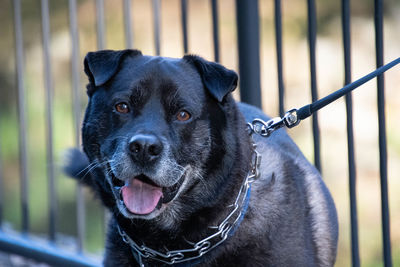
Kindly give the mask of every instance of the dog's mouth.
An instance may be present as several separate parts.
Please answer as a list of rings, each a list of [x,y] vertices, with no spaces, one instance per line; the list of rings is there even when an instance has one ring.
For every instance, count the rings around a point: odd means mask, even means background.
[[[148,176],[141,174],[125,182],[112,175],[112,182],[116,196],[118,196],[120,202],[130,213],[138,215],[147,215],[160,208],[161,210],[162,204],[171,202],[177,194],[184,180],[185,175],[182,175],[178,182],[169,187],[162,187],[153,182]]]

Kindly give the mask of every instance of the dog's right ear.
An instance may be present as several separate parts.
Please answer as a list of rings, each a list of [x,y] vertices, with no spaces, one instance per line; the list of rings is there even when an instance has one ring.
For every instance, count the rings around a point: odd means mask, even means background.
[[[208,91],[218,102],[222,102],[225,97],[230,93],[235,90],[237,85],[238,77],[236,73],[232,70],[230,70],[221,65],[217,63],[208,61],[198,56],[192,55],[186,55],[182,58],[190,63],[194,65],[198,71],[200,75],[205,87]]]
[[[102,50],[94,52],[89,52],[86,56],[84,60],[84,70],[89,79],[89,84],[87,87],[88,91],[87,92],[90,97],[95,89],[95,88],[104,84],[111,79],[118,70],[120,64],[125,56],[130,55],[130,56],[143,55],[139,50],[126,49],[117,51],[111,50]]]

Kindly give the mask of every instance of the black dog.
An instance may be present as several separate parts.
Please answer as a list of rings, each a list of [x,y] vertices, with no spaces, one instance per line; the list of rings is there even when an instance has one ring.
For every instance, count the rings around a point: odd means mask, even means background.
[[[191,55],[178,59],[144,56],[138,50],[108,51],[89,52],[85,59],[85,71],[89,78],[87,89],[89,99],[82,130],[84,155],[76,150],[66,171],[93,188],[113,214],[109,225],[104,264],[108,266],[162,266],[170,264],[180,266],[334,266],[337,244],[337,218],[333,201],[318,172],[305,158],[283,130],[276,131],[271,137],[249,136],[246,122],[255,118],[268,119],[259,109],[235,102],[230,94],[236,87],[238,75],[220,65]]]

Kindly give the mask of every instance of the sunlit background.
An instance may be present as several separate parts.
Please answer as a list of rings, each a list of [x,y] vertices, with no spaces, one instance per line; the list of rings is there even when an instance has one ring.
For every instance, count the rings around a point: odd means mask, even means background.
[[[44,74],[41,26],[40,0],[23,0],[22,4],[24,48],[26,103],[28,146],[29,201],[31,228],[34,234],[46,238],[48,229],[48,191],[46,169],[46,135]],[[76,227],[75,182],[63,175],[61,169],[65,149],[74,145],[74,129],[71,94],[71,42],[68,25],[68,1],[50,1],[52,75],[54,80],[54,136],[56,159],[57,207],[57,242],[73,246]],[[354,91],[353,95],[360,252],[361,266],[383,266],[381,222],[376,81],[374,80]],[[1,189],[1,197],[4,201],[4,228],[17,230],[21,228],[20,182],[18,136],[16,68],[12,1],[1,0],[0,7],[0,154],[5,187]],[[336,266],[351,266],[350,221],[347,156],[346,117],[344,100],[340,99],[322,110],[319,115],[321,138],[322,174],[334,198],[339,215],[340,229],[339,247]],[[284,76],[286,89],[285,104],[286,109],[300,107],[311,102],[308,46],[307,41],[306,1],[282,0]],[[344,79],[341,22],[341,1],[316,0],[318,20],[317,55],[317,78],[319,97],[324,96],[342,87]],[[400,67],[385,73],[388,156],[388,167],[392,254],[394,265],[400,267]],[[375,43],[372,0],[358,0],[351,3],[352,75],[354,80],[375,69]],[[278,115],[278,99],[273,4],[273,0],[259,0],[260,19],[262,96],[263,110],[272,116]],[[212,18],[210,0],[188,0],[189,51],[213,61]],[[180,5],[180,0],[161,0],[161,56],[181,57],[183,53]],[[235,0],[219,0],[220,59],[223,65],[238,71]],[[134,47],[149,55],[155,55],[153,27],[152,1],[133,0],[131,9]],[[86,196],[86,222],[85,251],[100,255],[103,247],[104,215],[98,202],[88,190]],[[400,56],[400,0],[385,1],[384,47],[385,63]],[[80,56],[82,62],[86,53],[97,49],[95,1],[78,1]],[[105,0],[106,49],[125,49],[122,0]],[[314,161],[310,118],[289,132],[307,158]],[[81,104],[83,112],[86,103],[85,86],[87,81],[81,66]],[[234,96],[239,99],[237,91]]]

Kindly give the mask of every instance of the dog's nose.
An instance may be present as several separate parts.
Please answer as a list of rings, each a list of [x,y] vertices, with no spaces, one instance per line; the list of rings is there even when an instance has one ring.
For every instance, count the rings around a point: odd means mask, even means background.
[[[155,135],[147,134],[139,134],[134,136],[130,139],[129,146],[129,150],[132,157],[137,162],[145,164],[155,160],[159,157],[163,149],[162,142]]]

